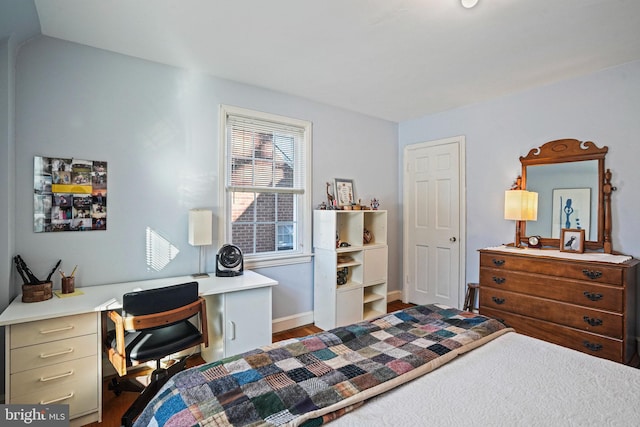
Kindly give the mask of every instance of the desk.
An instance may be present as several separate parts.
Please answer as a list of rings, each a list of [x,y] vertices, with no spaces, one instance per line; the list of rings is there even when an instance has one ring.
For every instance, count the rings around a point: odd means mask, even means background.
[[[271,343],[272,305],[272,287],[278,285],[276,281],[251,271],[245,271],[241,277],[213,277],[195,279],[185,276],[78,288],[84,295],[61,298],[55,296],[50,300],[34,303],[23,303],[19,294],[0,316],[0,326],[6,327],[5,340],[5,385],[6,403],[36,404],[44,402],[48,404],[69,404],[72,427],[102,420],[102,337],[101,318],[104,311],[121,308],[121,295],[134,290],[144,290],[192,281],[199,282],[199,293],[206,299],[209,337],[209,346],[201,349],[202,358],[208,362]]]

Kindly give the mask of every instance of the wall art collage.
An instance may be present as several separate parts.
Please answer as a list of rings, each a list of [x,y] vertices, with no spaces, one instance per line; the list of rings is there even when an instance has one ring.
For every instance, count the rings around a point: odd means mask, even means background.
[[[34,156],[34,232],[106,230],[107,226],[107,162],[66,158],[58,158]]]

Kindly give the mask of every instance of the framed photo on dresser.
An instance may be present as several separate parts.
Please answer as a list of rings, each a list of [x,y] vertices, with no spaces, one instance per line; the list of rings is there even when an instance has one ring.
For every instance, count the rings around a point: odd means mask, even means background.
[[[560,239],[560,251],[565,252],[584,253],[585,229],[562,229]]]

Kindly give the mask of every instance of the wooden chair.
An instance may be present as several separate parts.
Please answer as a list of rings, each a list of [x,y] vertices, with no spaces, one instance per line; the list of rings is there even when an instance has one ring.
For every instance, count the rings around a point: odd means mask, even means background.
[[[156,367],[151,376],[150,383],[145,387],[137,383],[114,380],[110,386],[118,396],[123,391],[134,391],[142,393],[123,415],[121,423],[125,426],[130,426],[149,401],[170,377],[184,368],[186,364],[186,357],[168,368],[162,369],[160,363],[161,359],[187,349],[203,344],[208,345],[206,310],[204,299],[198,296],[198,282],[191,282],[183,284],[128,293],[123,296],[122,312],[110,311],[105,315],[114,323],[114,330],[103,333],[105,351],[119,376],[123,378],[127,373],[127,368],[151,361],[156,361]],[[199,314],[199,328],[190,319]],[[107,322],[102,322],[105,330]]]
[[[475,283],[467,283],[467,290],[464,303],[463,310],[471,312],[474,312],[475,308],[476,296],[479,286],[479,284]]]

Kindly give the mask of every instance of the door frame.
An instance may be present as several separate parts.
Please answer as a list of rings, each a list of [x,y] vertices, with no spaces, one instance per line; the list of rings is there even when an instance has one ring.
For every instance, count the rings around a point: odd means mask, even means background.
[[[465,155],[466,151],[466,139],[464,135],[451,137],[406,145],[403,150],[403,163],[402,176],[403,187],[402,191],[403,221],[403,269],[402,276],[403,280],[402,293],[402,301],[406,303],[408,292],[407,288],[408,284],[408,258],[409,254],[408,241],[409,226],[408,221],[409,214],[406,201],[408,197],[407,191],[408,187],[407,183],[408,175],[408,153],[413,150],[455,143],[459,144],[458,145],[459,205],[459,234],[458,238],[459,246],[459,277],[458,308],[463,306],[466,288],[466,173],[466,159]]]

